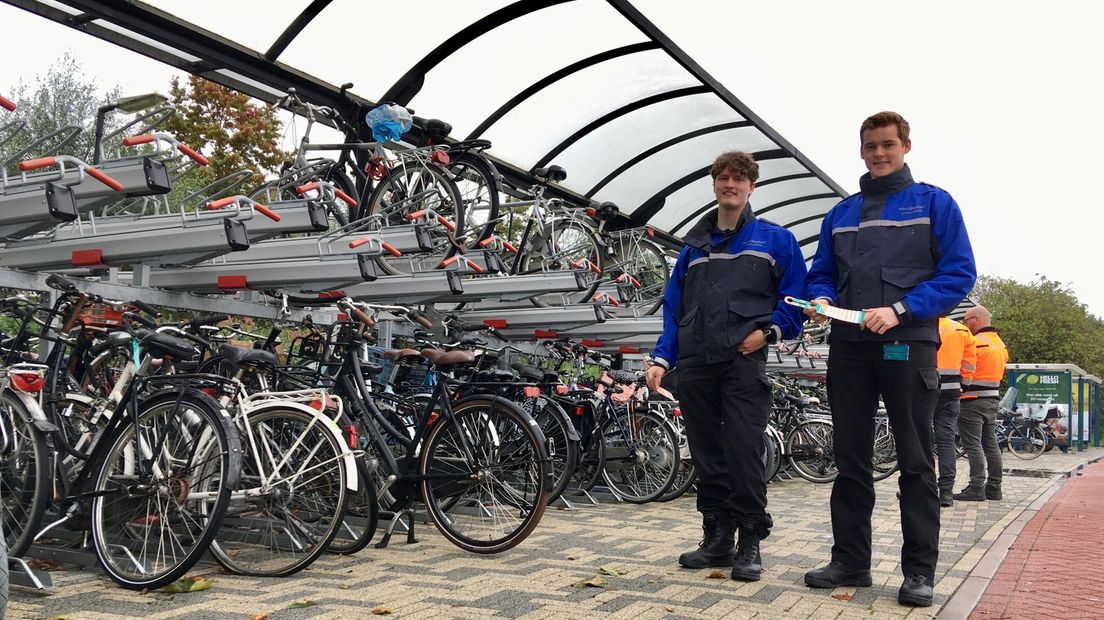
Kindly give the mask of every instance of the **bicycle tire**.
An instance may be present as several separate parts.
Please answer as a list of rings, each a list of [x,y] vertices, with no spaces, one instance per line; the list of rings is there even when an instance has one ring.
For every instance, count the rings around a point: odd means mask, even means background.
[[[8,558],[9,556],[4,531],[0,524],[0,620],[6,617],[9,597],[9,583],[10,579],[9,574]]]
[[[429,228],[433,244],[433,250],[410,256],[381,258],[376,261],[388,275],[409,275],[413,272],[428,272],[437,269],[441,262],[456,253],[455,240],[463,235],[464,215],[464,205],[458,189],[450,179],[447,171],[434,165],[392,168],[375,187],[369,198],[366,210],[368,216],[379,215],[384,226],[410,225],[407,215],[423,209],[431,209],[451,222],[457,228],[450,232],[442,226],[434,225]],[[412,202],[410,198],[426,192],[434,192],[421,200]]]
[[[528,239],[522,248],[517,273],[522,274],[540,273],[544,271],[577,271],[573,264],[582,259],[588,260],[602,270],[605,263],[601,244],[591,228],[577,221],[562,217],[553,219]],[[592,271],[588,271],[582,274],[585,290],[566,293],[552,293],[530,297],[531,303],[538,307],[559,306],[572,303],[585,303],[591,300],[601,284],[602,276]]]
[[[255,442],[242,442],[256,447],[243,456],[241,484],[231,501],[221,527],[211,544],[211,551],[217,562],[228,571],[239,575],[280,577],[291,575],[307,567],[325,551],[341,525],[348,498],[348,472],[341,456],[343,447],[335,436],[324,428],[318,417],[294,408],[273,407],[250,413],[249,421]],[[289,465],[298,471],[288,472],[274,469],[273,465]],[[269,480],[263,487],[261,480]]]
[[[7,549],[11,557],[21,557],[30,546],[42,522],[50,501],[52,474],[46,438],[29,420],[30,416],[17,396],[6,390],[0,397],[3,409],[0,413],[0,421],[8,441],[0,462],[0,521],[3,525]]]
[[[206,552],[221,523],[240,470],[241,448],[230,422],[211,397],[188,388],[184,392],[155,394],[141,402],[136,424],[130,418],[104,439],[106,449],[94,465],[91,511],[91,539],[105,573],[122,587],[134,590],[160,588],[184,576]],[[136,473],[135,444],[140,442],[142,447],[159,446],[156,460],[142,456],[141,466],[156,464],[168,472],[183,472],[183,475],[152,478],[153,474]],[[149,552],[163,551],[165,539],[181,548],[167,557],[147,558]]]
[[[565,411],[555,401],[545,398],[543,407],[532,415],[545,438],[551,471],[552,483],[548,501],[553,502],[564,493],[579,462],[579,449],[576,441],[570,439],[572,424]]]
[[[478,242],[493,234],[495,221],[498,216],[500,204],[500,187],[492,167],[480,154],[471,152],[450,153],[448,169],[464,204],[464,230],[468,232],[469,239]]]
[[[626,245],[618,244],[618,254],[614,257],[612,265],[606,265],[612,279],[623,274],[630,277],[640,284],[639,289],[629,281],[620,283],[618,287],[628,292],[621,297],[628,303],[639,307],[644,315],[652,315],[662,306],[663,298],[670,276],[670,271],[666,253],[657,245],[645,239],[639,239]]]
[[[767,482],[771,481],[779,474],[782,464],[783,450],[783,446],[780,438],[776,431],[772,432],[768,430],[764,432],[764,475]]]
[[[790,465],[802,478],[817,483],[825,483],[833,481],[838,474],[834,461],[832,440],[833,424],[823,420],[804,420],[786,436],[786,450]]]
[[[1019,458],[1025,460],[1032,460],[1039,457],[1044,451],[1047,440],[1045,432],[1036,425],[1028,423],[1024,426],[1014,426],[1008,431],[1007,442],[1010,452]]]
[[[883,425],[880,421],[875,423],[875,431],[872,455],[873,481],[879,481],[887,478],[899,470],[895,440],[892,430],[887,419]]]
[[[691,459],[684,458],[680,460],[680,465],[674,481],[668,491],[654,501],[659,502],[669,502],[679,498],[688,492],[694,485],[697,481],[697,475],[696,470]]]
[[[339,555],[349,555],[357,553],[368,545],[374,536],[378,526],[379,509],[375,481],[372,473],[363,459],[356,459],[357,466],[358,488],[356,493],[350,494],[343,519],[334,537],[327,547],[327,551]]]
[[[590,492],[602,478],[602,473],[605,467],[605,444],[602,440],[598,430],[594,430],[589,437],[585,437],[580,441],[579,460],[565,492],[575,495],[582,495]]]
[[[521,542],[536,528],[546,508],[551,484],[544,439],[532,418],[511,401],[495,396],[470,396],[452,405],[452,419],[445,416],[437,419],[428,433],[420,458],[419,472],[429,477],[421,483],[423,497],[429,516],[445,538],[462,549],[479,554],[493,554],[512,548]],[[474,462],[462,451],[461,436],[474,451]],[[443,475],[456,477],[444,480]]]
[[[643,504],[654,501],[668,491],[676,478],[680,464],[677,434],[667,420],[652,411],[644,410],[630,413],[637,419],[628,422],[636,428],[637,439],[631,446],[626,442],[619,426],[612,420],[607,420],[603,427],[602,437],[606,445],[606,459],[603,471],[603,479],[610,490],[626,502]]]

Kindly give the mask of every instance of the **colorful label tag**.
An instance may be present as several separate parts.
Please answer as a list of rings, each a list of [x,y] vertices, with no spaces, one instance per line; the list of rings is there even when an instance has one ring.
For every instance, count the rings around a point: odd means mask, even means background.
[[[907,361],[909,358],[909,346],[906,344],[887,344],[883,346],[883,359],[890,361]]]

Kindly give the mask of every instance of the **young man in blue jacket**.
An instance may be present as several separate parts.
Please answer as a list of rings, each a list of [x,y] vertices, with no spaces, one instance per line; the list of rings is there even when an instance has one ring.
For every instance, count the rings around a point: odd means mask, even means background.
[[[762,456],[771,395],[765,372],[767,344],[799,335],[804,318],[799,310],[782,302],[783,296],[803,296],[806,266],[794,235],[784,228],[756,217],[748,202],[758,178],[758,164],[745,152],[727,152],[717,158],[711,169],[718,209],[704,216],[686,236],[663,301],[664,330],[654,349],[654,364],[647,372],[648,385],[655,390],[668,369],[678,366],[680,403],[692,458],[698,474],[697,508],[703,515],[704,538],[698,549],[680,555],[679,562],[683,567],[732,566],[732,579],[758,581],[762,572],[759,541],[767,537],[773,522],[766,510],[766,482]],[[738,530],[739,545],[733,541]]]
[[[830,564],[805,574],[805,583],[812,587],[871,586],[871,516],[876,497],[872,477],[873,418],[881,396],[892,424],[900,468],[900,500],[903,541],[901,565],[905,578],[897,596],[901,604],[931,606],[938,547],[939,509],[932,448],[932,421],[939,390],[937,366],[938,317],[952,310],[971,290],[977,275],[973,255],[960,209],[949,193],[935,186],[914,182],[904,158],[911,148],[908,123],[897,113],[883,112],[867,118],[860,127],[861,156],[870,172],[859,179],[861,191],[836,205],[824,218],[817,250],[806,281],[810,297],[822,303],[866,311],[862,325],[834,322],[831,329],[827,381],[834,426],[834,453],[839,474],[832,489],[831,510],[834,541]]]

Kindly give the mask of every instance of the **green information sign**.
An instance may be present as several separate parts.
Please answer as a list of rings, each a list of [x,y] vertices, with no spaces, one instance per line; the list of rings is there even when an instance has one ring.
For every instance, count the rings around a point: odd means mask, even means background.
[[[1071,374],[1066,371],[1015,370],[1016,410],[1024,415],[1046,421],[1055,435],[1057,446],[1069,445],[1070,433],[1070,414]],[[1076,425],[1079,420],[1075,417],[1072,422]],[[1074,437],[1079,430],[1074,428]]]

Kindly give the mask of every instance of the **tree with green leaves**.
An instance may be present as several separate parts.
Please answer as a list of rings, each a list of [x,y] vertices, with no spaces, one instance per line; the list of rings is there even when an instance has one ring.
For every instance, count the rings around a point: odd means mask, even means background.
[[[1097,376],[1104,376],[1104,320],[1091,314],[1085,304],[1081,303],[1068,285],[1038,275],[1035,279],[1026,284],[1011,279],[988,276],[980,276],[970,298],[993,312],[993,324],[1008,347],[1012,363],[1063,363],[1074,364]]]
[[[13,87],[5,85],[5,96],[17,104],[17,111],[0,115],[0,125],[8,128],[6,132],[0,132],[0,163],[15,158],[6,168],[10,168],[23,159],[67,153],[90,163],[92,158],[96,113],[99,108],[118,99],[121,93],[117,86],[106,90],[101,89],[95,81],[85,76],[82,65],[67,51],[51,66],[45,75],[34,77],[34,85],[30,86],[22,80]],[[17,155],[36,140],[62,128],[71,126],[81,130],[70,144],[60,145],[55,141],[47,142],[23,155]],[[108,117],[108,131],[119,124]]]

